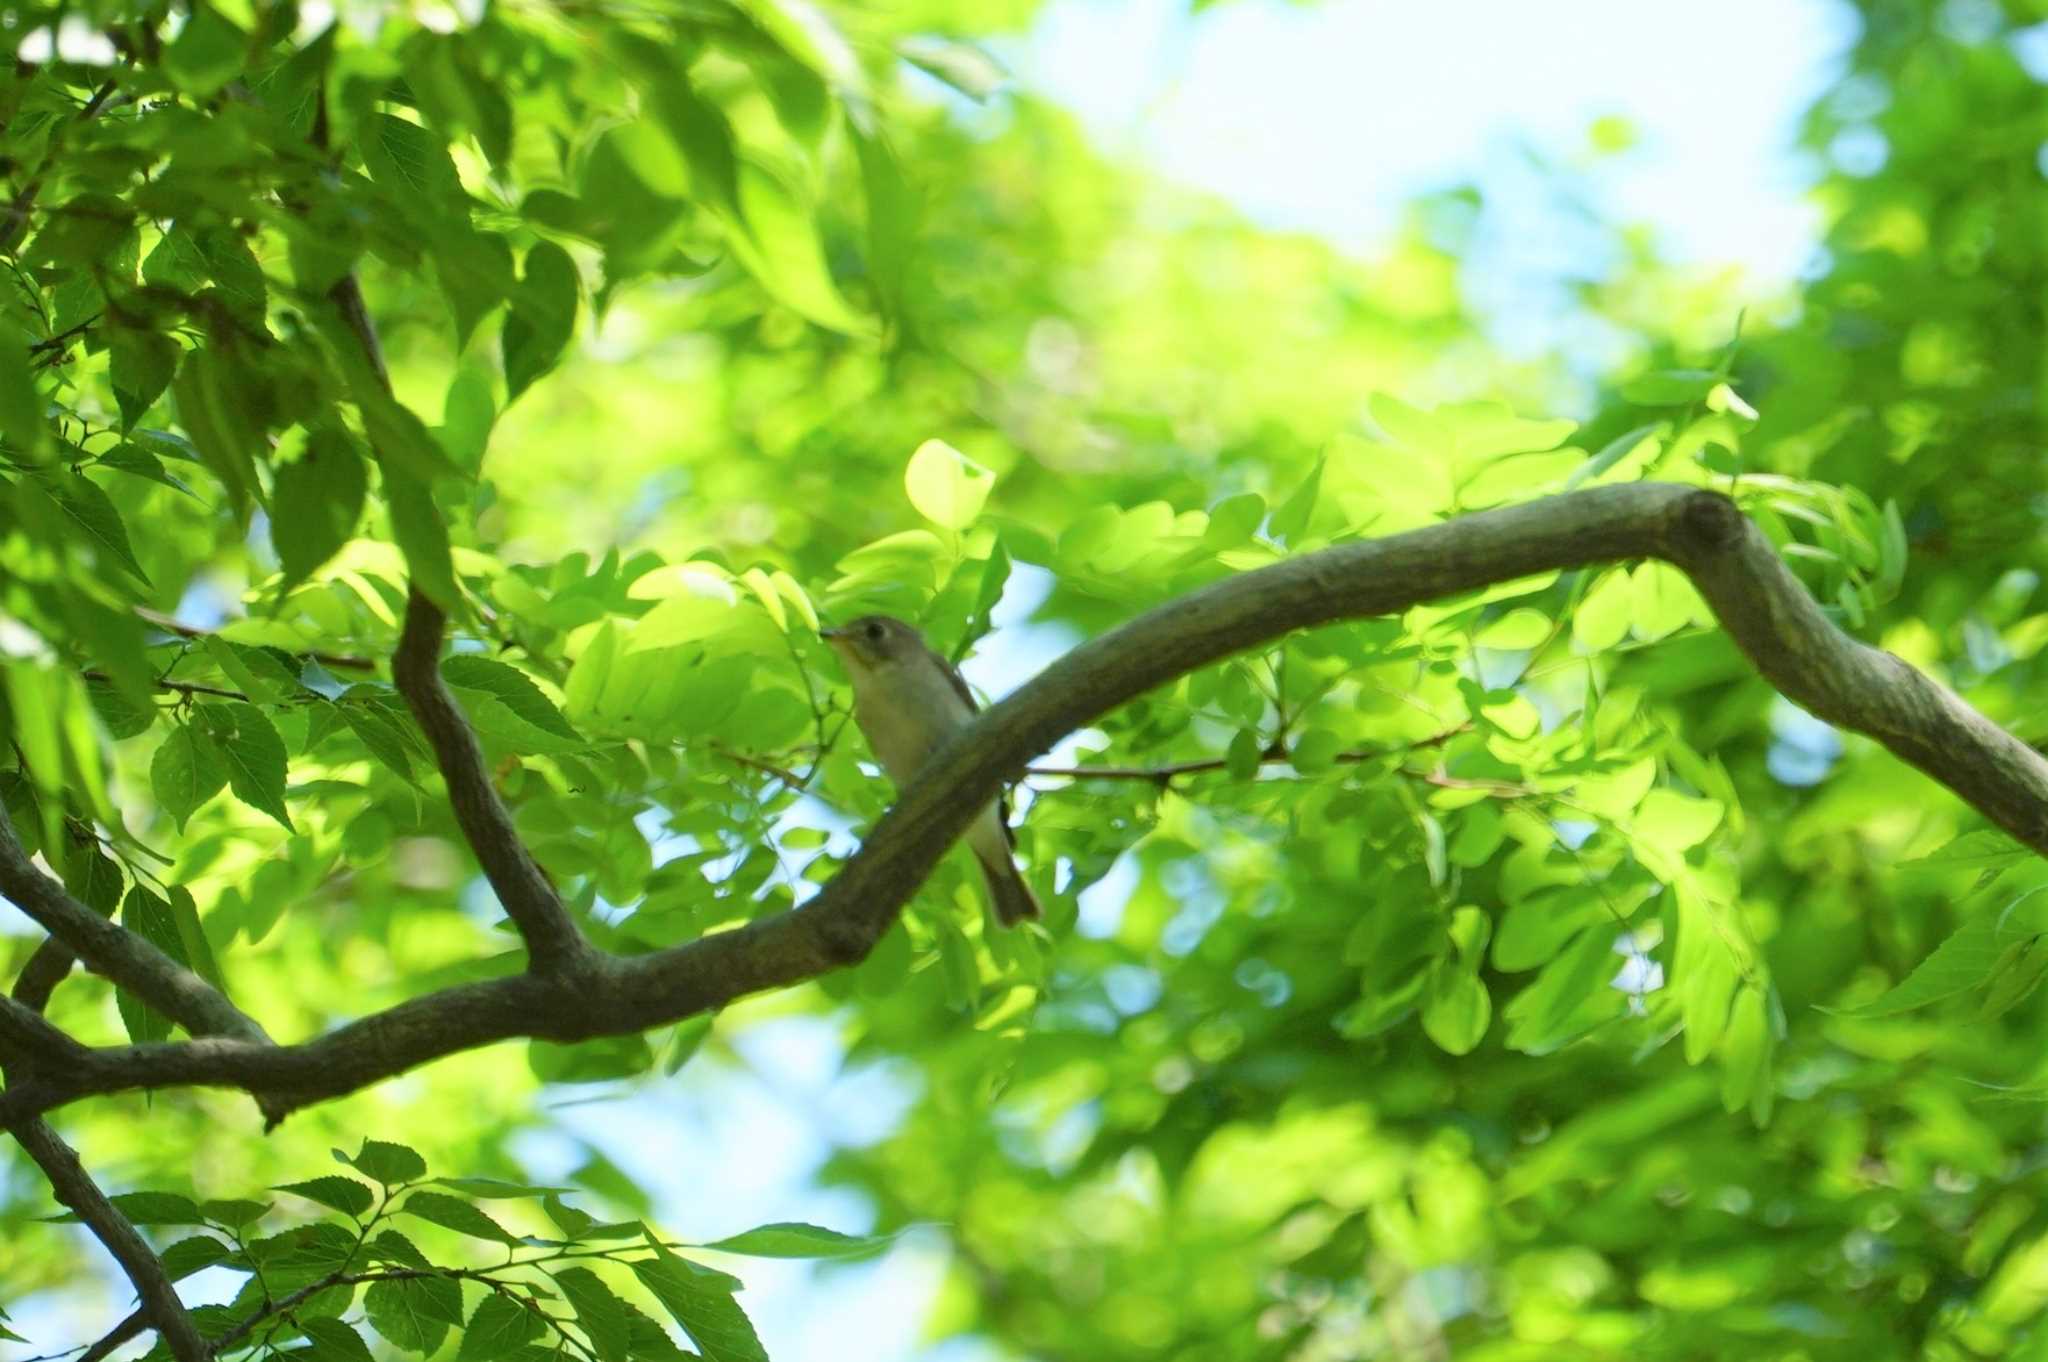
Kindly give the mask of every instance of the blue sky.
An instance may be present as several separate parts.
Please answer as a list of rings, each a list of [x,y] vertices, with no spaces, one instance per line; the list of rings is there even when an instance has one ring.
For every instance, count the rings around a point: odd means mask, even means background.
[[[1810,255],[1818,218],[1802,196],[1812,170],[1790,151],[1799,113],[1827,83],[1855,29],[1846,8],[1829,0],[1729,0],[1710,6],[1619,0],[1332,0],[1319,4],[1232,0],[1191,21],[1184,0],[1055,0],[1030,37],[1000,50],[1022,85],[1074,108],[1103,148],[1178,182],[1223,196],[1259,224],[1318,233],[1368,255],[1415,193],[1474,179],[1528,237],[1512,267],[1539,273],[1569,266],[1572,246],[1526,153],[1585,167],[1594,120],[1619,116],[1636,128],[1636,147],[1591,169],[1594,207],[1607,217],[1653,226],[1670,257],[1703,266],[1741,266],[1762,292],[1784,284]],[[537,1178],[559,1177],[581,1161],[583,1143],[597,1147],[659,1195],[667,1225],[684,1237],[707,1239],[775,1219],[809,1219],[853,1231],[868,1227],[858,1200],[815,1187],[810,1178],[835,1141],[878,1138],[907,1089],[888,1073],[841,1074],[834,1028],[822,1020],[780,1019],[746,1030],[727,1018],[731,1055],[704,1053],[679,1075],[620,1101],[570,1106],[518,1148]],[[738,1265],[749,1287],[742,1299],[780,1362],[830,1356],[837,1362],[969,1362],[994,1355],[975,1345],[922,1348],[920,1322],[944,1271],[941,1239],[922,1232],[874,1265],[818,1272],[782,1262]],[[970,676],[994,694],[1050,641],[1016,628],[970,662]],[[18,1330],[46,1344],[79,1338],[78,1298],[9,1303]]]

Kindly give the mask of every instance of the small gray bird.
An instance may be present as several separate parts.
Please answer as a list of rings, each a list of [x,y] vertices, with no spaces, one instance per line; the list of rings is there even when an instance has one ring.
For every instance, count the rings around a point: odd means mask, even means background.
[[[965,681],[948,660],[930,648],[916,628],[895,618],[871,615],[820,633],[844,662],[854,690],[854,718],[881,765],[901,790],[949,736],[970,721],[978,708]],[[998,921],[1007,927],[1043,914],[1013,861],[1014,842],[1005,818],[1004,800],[993,801],[969,826],[963,837],[981,865]]]

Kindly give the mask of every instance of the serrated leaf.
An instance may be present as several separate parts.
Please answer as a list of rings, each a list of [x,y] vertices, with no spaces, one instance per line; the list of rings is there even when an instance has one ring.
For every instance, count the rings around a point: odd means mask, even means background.
[[[458,1232],[508,1245],[516,1245],[521,1241],[484,1212],[467,1201],[442,1193],[422,1190],[411,1193],[398,1209],[402,1212]]]
[[[458,1281],[439,1276],[370,1283],[363,1298],[369,1324],[384,1338],[398,1348],[427,1356],[439,1350],[451,1326],[463,1323],[462,1296]]]
[[[551,1274],[551,1279],[575,1312],[577,1321],[601,1362],[623,1362],[627,1357],[630,1334],[626,1304],[603,1279],[586,1267],[570,1267]]]
[[[104,490],[80,473],[53,478],[48,487],[53,499],[75,528],[80,538],[91,546],[96,556],[117,563],[143,586],[151,583],[135,555],[127,530],[116,509]]]
[[[766,1354],[752,1325],[733,1296],[728,1275],[710,1271],[657,1247],[655,1259],[633,1262],[634,1273],[699,1348],[706,1362],[767,1362]]]
[[[332,425],[313,430],[300,457],[276,469],[271,514],[271,539],[282,569],[281,595],[313,573],[354,536],[367,497],[367,466],[353,439]]]
[[[260,709],[246,702],[220,702],[195,706],[195,716],[203,723],[218,750],[231,790],[242,802],[272,817],[289,830],[294,830],[284,802],[288,758],[281,736]]]
[[[473,654],[458,654],[445,659],[441,665],[442,675],[452,685],[489,693],[521,719],[539,729],[580,744],[583,738],[554,704],[525,673],[510,665]]]
[[[188,964],[182,939],[174,920],[170,904],[137,882],[131,887],[123,901],[120,914],[122,925],[181,964]],[[131,1040],[139,1044],[161,1041],[169,1035],[172,1027],[171,1021],[125,988],[116,988],[117,1009]]]
[[[894,1241],[894,1236],[856,1236],[801,1222],[778,1222],[763,1225],[702,1246],[709,1250],[757,1257],[819,1259],[848,1259],[866,1257],[886,1250]]]
[[[172,385],[181,424],[203,459],[224,488],[238,519],[246,522],[249,502],[256,490],[255,460],[266,448],[258,406],[245,398],[249,377],[232,362],[211,349],[199,349],[185,355]]]
[[[33,464],[40,461],[48,443],[48,426],[44,416],[44,401],[36,386],[29,357],[27,338],[14,326],[0,319],[0,438],[21,455],[20,462]]]
[[[109,354],[109,376],[122,417],[121,428],[128,431],[168,388],[177,367],[180,348],[174,340],[157,332],[128,326],[110,325],[106,332]]]
[[[458,1362],[494,1362],[507,1357],[521,1345],[539,1337],[543,1330],[541,1320],[534,1311],[509,1294],[494,1291],[483,1296],[469,1320],[456,1355]]]
[[[560,247],[544,240],[528,251],[522,279],[512,295],[510,311],[504,324],[503,344],[508,406],[536,380],[554,367],[572,337],[579,303],[580,280],[572,258]]]
[[[426,484],[400,472],[388,463],[384,465],[384,488],[394,536],[403,552],[413,585],[450,614],[462,612],[461,591],[456,579],[447,528]]]
[[[291,1193],[354,1216],[360,1216],[375,1205],[375,1195],[367,1185],[354,1179],[339,1175],[327,1175],[303,1181],[275,1186],[271,1190]]]
[[[305,1355],[305,1362],[372,1362],[373,1356],[367,1344],[352,1326],[342,1320],[333,1318],[301,1318],[300,1327],[311,1345],[309,1357]]]
[[[170,1280],[177,1281],[198,1271],[221,1262],[234,1254],[233,1246],[209,1235],[202,1234],[188,1237],[168,1245],[160,1254],[163,1265]]]
[[[356,1168],[366,1176],[386,1187],[416,1181],[427,1176],[427,1166],[422,1158],[407,1146],[367,1138],[356,1155],[350,1157],[339,1150],[333,1151],[335,1159]]]

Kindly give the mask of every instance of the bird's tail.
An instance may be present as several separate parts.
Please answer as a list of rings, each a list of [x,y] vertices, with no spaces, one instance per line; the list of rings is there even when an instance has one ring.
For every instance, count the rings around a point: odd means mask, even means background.
[[[1005,927],[1014,926],[1025,920],[1036,920],[1043,916],[1041,908],[1013,861],[1006,856],[996,864],[977,854],[977,859],[983,872],[998,921]]]

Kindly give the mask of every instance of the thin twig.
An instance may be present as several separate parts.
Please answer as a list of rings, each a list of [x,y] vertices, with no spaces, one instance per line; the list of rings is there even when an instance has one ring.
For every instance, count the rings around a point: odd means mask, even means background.
[[[202,639],[214,636],[217,630],[186,624],[160,612],[144,608],[137,608],[134,613],[148,624],[164,632],[190,639]],[[331,669],[369,671],[375,671],[379,665],[375,660],[363,657],[314,651],[305,651],[298,654]]]
[[[1026,768],[1026,776],[1113,780],[1136,780],[1166,784],[1179,777],[1228,770],[1232,764],[1228,758],[1209,758],[1150,767],[1093,765],[1063,767],[1035,765]],[[1330,760],[1335,764],[1354,764],[1440,746],[1471,729],[1467,722],[1399,748],[1351,750],[1334,754]],[[1290,753],[1278,746],[1270,746],[1258,755],[1259,765],[1284,764],[1292,760]]]

